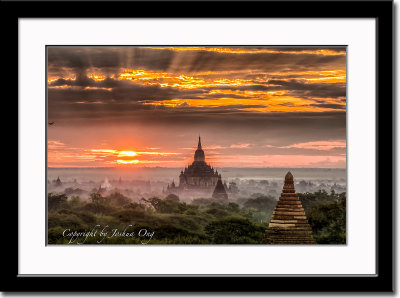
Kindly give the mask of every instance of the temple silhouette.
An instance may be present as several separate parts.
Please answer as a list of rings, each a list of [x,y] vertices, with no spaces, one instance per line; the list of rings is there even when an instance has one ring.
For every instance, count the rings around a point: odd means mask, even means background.
[[[282,192],[278,202],[273,212],[269,225],[266,230],[265,237],[265,243],[272,244],[317,244],[313,237],[311,227],[308,222],[305,212],[297,194],[295,192],[293,175],[289,172],[285,175],[285,180]]]
[[[61,179],[60,181],[59,175],[56,180],[53,180],[53,185],[56,186],[61,186],[62,184]]]
[[[216,186],[212,195],[212,198],[216,199],[220,199],[227,200],[228,198],[228,196],[226,190],[226,183],[225,185],[223,184],[222,183],[221,175],[219,175],[218,180]]]
[[[164,193],[172,193],[178,195],[182,195],[186,197],[198,198],[201,197],[207,198],[211,196],[216,199],[228,199],[227,188],[222,182],[222,177],[213,167],[205,162],[205,154],[201,144],[201,139],[199,135],[197,150],[194,152],[194,160],[191,165],[182,170],[179,176],[179,185],[177,186],[174,181],[169,185]]]

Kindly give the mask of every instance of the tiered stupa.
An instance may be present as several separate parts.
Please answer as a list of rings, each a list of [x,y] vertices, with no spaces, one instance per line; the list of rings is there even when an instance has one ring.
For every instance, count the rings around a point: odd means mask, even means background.
[[[299,199],[295,192],[293,176],[289,171],[286,175],[282,193],[272,215],[268,228],[266,229],[265,238],[266,243],[271,244],[317,244],[312,235],[312,230],[308,222],[305,212]]]

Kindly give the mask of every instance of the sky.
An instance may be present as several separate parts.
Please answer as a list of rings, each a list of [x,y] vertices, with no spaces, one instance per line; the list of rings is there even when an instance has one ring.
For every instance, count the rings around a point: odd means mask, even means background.
[[[53,125],[48,125],[48,167],[184,167],[191,163],[200,134],[207,163],[217,167],[346,168],[346,47],[116,47],[96,47],[88,46],[72,47],[52,46],[47,48],[48,120]]]

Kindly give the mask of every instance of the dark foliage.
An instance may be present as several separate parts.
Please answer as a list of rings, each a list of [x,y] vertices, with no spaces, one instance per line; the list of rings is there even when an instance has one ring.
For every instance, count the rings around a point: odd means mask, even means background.
[[[48,197],[49,210],[48,219],[48,244],[66,244],[70,240],[62,235],[66,229],[81,232],[89,231],[97,225],[103,227],[107,226],[123,231],[128,225],[137,228],[155,232],[149,244],[261,244],[265,233],[265,229],[277,201],[270,196],[259,196],[254,198],[238,200],[239,204],[235,203],[223,204],[213,199],[197,199],[190,204],[182,202],[173,197],[162,199],[156,198],[142,199],[140,203],[132,201],[128,198],[117,192],[105,197],[95,191],[89,198],[89,202],[81,201],[78,196],[72,196],[69,200],[65,194],[56,194],[50,193]],[[318,243],[346,243],[346,195],[321,191],[312,194],[308,193],[299,195],[306,208],[306,212],[313,230],[314,236]],[[127,237],[105,238],[102,244],[142,244],[146,239]],[[97,244],[96,239],[88,238],[85,244]]]
[[[57,194],[49,193],[48,196],[48,210],[56,210],[62,208],[66,206],[68,197],[64,194]]]
[[[299,194],[300,199],[306,212],[309,222],[312,228],[314,237],[319,244],[346,244],[346,193],[335,193],[333,190],[329,193],[324,190],[317,191],[319,192]]]
[[[106,199],[111,205],[120,207],[126,205],[127,205],[132,202],[131,201],[129,198],[118,192],[113,192],[115,193],[110,194]]]
[[[171,193],[172,194],[170,194],[164,199],[174,200],[175,201],[179,201],[179,196],[176,195]]]
[[[155,210],[156,211],[160,213],[176,213],[181,214],[188,209],[186,205],[186,203],[182,203],[173,199],[172,199],[167,198],[163,200],[154,197],[149,199],[144,199],[143,197],[142,201],[143,201],[150,204]]]
[[[265,230],[265,226],[256,225],[247,219],[239,218],[226,218],[221,220],[215,221],[209,224],[205,227],[205,231],[207,235],[211,240],[212,243],[221,244],[227,243],[234,244],[258,244],[262,241],[264,234]]]

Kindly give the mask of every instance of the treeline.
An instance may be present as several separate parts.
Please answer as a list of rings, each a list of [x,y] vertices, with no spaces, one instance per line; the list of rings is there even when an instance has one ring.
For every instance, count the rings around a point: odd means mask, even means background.
[[[131,224],[136,229],[142,229],[155,232],[148,244],[258,244],[262,243],[265,231],[277,201],[273,197],[260,195],[250,198],[242,198],[228,204],[223,204],[213,199],[197,199],[189,203],[181,202],[177,196],[170,195],[163,199],[155,197],[134,202],[120,193],[116,192],[104,197],[98,193],[92,193],[87,201],[81,200],[79,196],[72,196],[68,198],[66,194],[48,193],[48,244],[67,244],[71,239],[65,236],[66,230],[84,233],[91,230],[95,225],[106,226],[121,231]],[[325,198],[325,192],[310,194],[299,194],[304,205],[318,243],[345,243],[345,194],[338,195],[326,194],[329,198]],[[144,240],[136,237],[115,237],[102,239],[102,244],[138,244]],[[99,240],[95,237],[89,237],[83,243],[88,244],[95,244]]]
[[[95,225],[108,226],[122,231],[128,224],[132,224],[139,229],[146,229],[150,231],[155,231],[154,236],[148,244],[254,244],[261,243],[266,226],[265,219],[262,223],[254,215],[260,216],[266,211],[260,210],[264,205],[256,203],[251,207],[243,207],[236,203],[222,204],[212,199],[198,199],[189,204],[179,201],[178,197],[171,195],[164,199],[156,198],[143,199],[138,203],[133,201],[119,193],[114,193],[108,196],[103,196],[97,193],[92,193],[88,201],[83,201],[77,196],[68,197],[64,194],[58,194],[48,193],[48,244],[67,244],[70,240],[62,235],[66,228],[78,232],[90,231]],[[111,239],[104,239],[101,244],[141,243],[143,239],[135,238],[126,238],[116,237]],[[85,244],[96,243],[97,239],[88,237]],[[273,197],[266,200],[274,201]]]
[[[312,193],[299,193],[299,197],[305,210],[310,224],[312,228],[314,237],[319,244],[346,244],[346,193],[344,192],[339,194],[334,192],[333,190],[329,193],[324,190]]]

